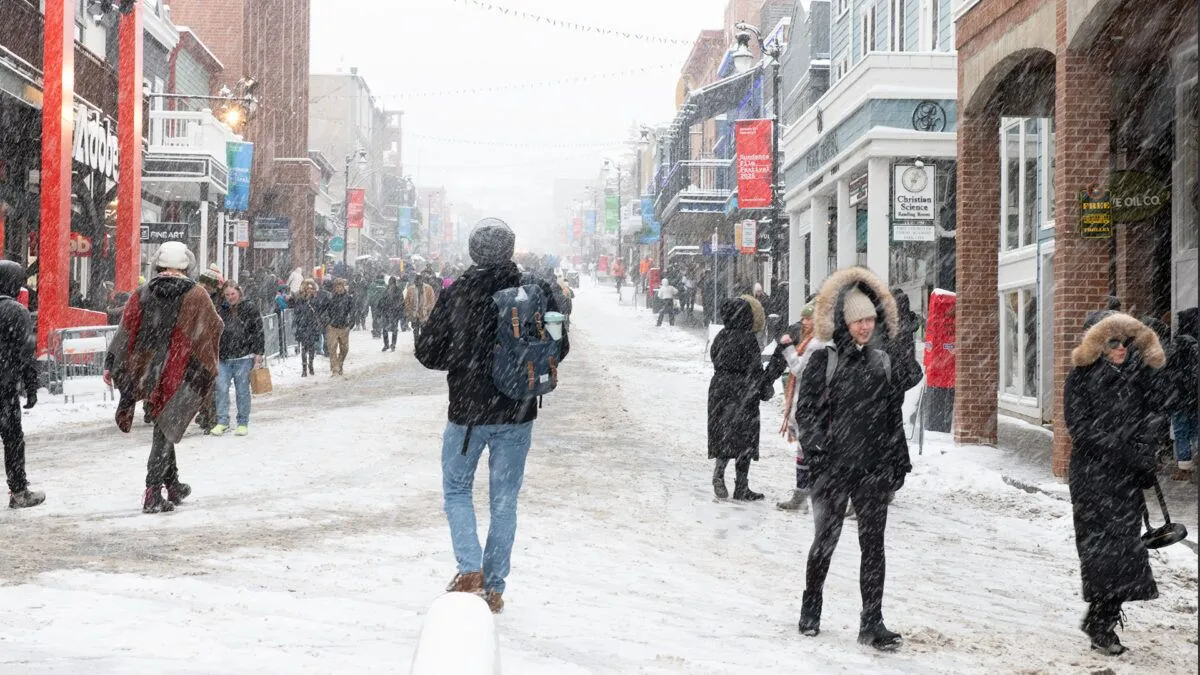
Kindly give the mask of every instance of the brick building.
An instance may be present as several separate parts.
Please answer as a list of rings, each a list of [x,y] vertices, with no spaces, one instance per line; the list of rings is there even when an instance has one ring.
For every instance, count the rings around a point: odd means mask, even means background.
[[[243,132],[246,140],[255,144],[251,183],[250,210],[246,215],[251,224],[251,252],[243,266],[250,268],[270,267],[282,275],[295,265],[309,270],[316,263],[315,200],[321,185],[321,168],[309,157],[308,132],[310,0],[168,0],[174,22],[187,27],[205,42],[224,66],[224,78],[231,83],[250,76],[258,82],[259,111]],[[289,218],[291,234],[288,251],[256,247],[255,224],[260,219]]]
[[[966,0],[955,11],[959,85],[957,238],[958,258],[956,441],[995,444],[997,411],[1054,425],[1054,473],[1064,475],[1069,461],[1070,443],[1063,418],[1062,389],[1086,314],[1104,307],[1108,295],[1117,295],[1131,314],[1172,318],[1180,310],[1197,305],[1197,181],[1197,4],[1192,0],[1165,0],[1149,3],[1126,0]],[[1080,193],[1095,186],[1109,189],[1113,205],[1113,235],[1095,238],[1081,236]]]

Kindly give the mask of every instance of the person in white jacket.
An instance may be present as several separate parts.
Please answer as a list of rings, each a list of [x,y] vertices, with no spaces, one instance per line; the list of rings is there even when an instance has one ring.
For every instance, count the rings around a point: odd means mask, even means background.
[[[803,449],[799,446],[797,422],[794,415],[798,394],[796,385],[807,364],[811,354],[824,348],[826,343],[813,337],[813,306],[810,302],[801,310],[801,321],[789,327],[779,339],[775,352],[767,368],[767,379],[772,380],[781,376],[785,370],[790,374],[785,395],[785,410],[780,432],[796,450],[796,485],[791,499],[776,504],[779,509],[808,512],[808,500],[811,487],[811,479],[808,468],[804,462]]]
[[[657,291],[660,304],[660,309],[656,326],[662,326],[664,315],[668,316],[670,324],[673,327],[676,313],[675,300],[678,294],[678,290],[664,279]]]

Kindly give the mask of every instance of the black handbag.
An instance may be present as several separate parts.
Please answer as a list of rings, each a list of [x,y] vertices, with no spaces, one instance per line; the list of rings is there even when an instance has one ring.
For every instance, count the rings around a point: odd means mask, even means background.
[[[1165,498],[1157,477],[1154,482],[1154,487],[1165,521],[1164,525],[1154,529],[1150,523],[1148,507],[1145,502],[1143,494],[1143,516],[1147,531],[1140,537],[1148,549],[1156,549],[1165,547],[1182,541],[1186,538],[1188,533],[1186,528],[1183,524],[1171,522]]]

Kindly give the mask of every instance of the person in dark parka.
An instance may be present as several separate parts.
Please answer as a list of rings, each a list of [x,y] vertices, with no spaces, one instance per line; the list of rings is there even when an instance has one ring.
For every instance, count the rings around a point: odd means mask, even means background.
[[[1081,344],[1072,351],[1073,368],[1066,380],[1064,393],[1065,419],[1072,443],[1068,482],[1072,501],[1077,550],[1080,558],[1083,598],[1089,605],[1081,627],[1097,650],[1114,655],[1125,652],[1115,631],[1123,602],[1154,599],[1159,596],[1141,536],[1144,501],[1143,489],[1153,486],[1157,470],[1150,422],[1159,405],[1156,370],[1164,366],[1167,359],[1154,331],[1129,315],[1108,311],[1089,318]]]
[[[902,637],[888,630],[883,623],[882,606],[885,567],[884,540],[889,496],[903,485],[905,476],[911,469],[902,417],[903,394],[920,365],[904,363],[916,357],[910,341],[907,347],[893,345],[897,340],[908,341],[911,336],[901,336],[896,301],[886,287],[869,269],[853,266],[830,275],[814,302],[815,337],[829,344],[826,349],[812,353],[800,379],[796,418],[802,447],[813,478],[812,499],[815,524],[814,541],[809,552],[799,631],[808,637],[819,634],[824,584],[850,500],[857,511],[861,554],[860,587],[863,604],[858,642],[880,649],[898,648]],[[831,379],[826,367],[834,356],[838,359]]]
[[[298,294],[291,299],[290,305],[294,313],[296,338],[301,347],[302,377],[315,375],[314,366],[315,354],[322,335],[326,332],[318,297],[318,286],[312,278],[303,280]]]
[[[710,352],[714,370],[708,393],[708,458],[715,460],[713,483],[715,496],[723,499],[729,496],[725,481],[725,474],[730,459],[735,462],[735,481],[734,500],[761,501],[763,494],[749,490],[748,475],[750,463],[759,459],[760,414],[759,403],[770,398],[773,392],[772,384],[765,380],[759,345],[754,332],[757,314],[762,314],[761,308],[755,308],[756,300],[743,296],[725,301],[721,307],[724,327],[714,339]]]
[[[44,492],[29,490],[25,467],[25,443],[21,422],[21,407],[18,395],[19,388],[23,386],[26,398],[25,409],[33,408],[37,403],[38,372],[35,339],[32,335],[32,322],[29,311],[16,300],[25,279],[25,269],[16,261],[0,261],[0,436],[3,440],[7,482],[10,492],[9,508],[20,508],[36,506],[45,500]]]

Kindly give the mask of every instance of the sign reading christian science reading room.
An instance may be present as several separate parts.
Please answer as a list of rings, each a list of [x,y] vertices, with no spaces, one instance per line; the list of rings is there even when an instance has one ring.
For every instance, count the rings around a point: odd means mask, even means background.
[[[936,172],[934,166],[897,165],[894,169],[894,189],[893,220],[898,221],[924,220],[932,222],[935,218],[935,200]]]

